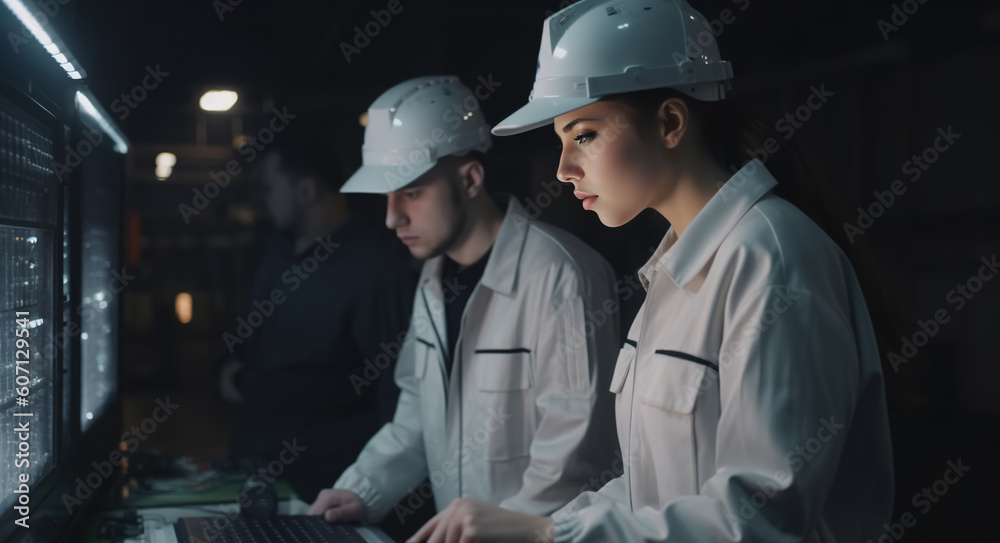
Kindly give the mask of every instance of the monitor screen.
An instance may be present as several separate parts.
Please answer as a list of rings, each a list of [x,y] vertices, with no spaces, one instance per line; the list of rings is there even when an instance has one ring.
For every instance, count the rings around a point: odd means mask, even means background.
[[[80,337],[81,375],[80,424],[84,433],[105,412],[117,396],[118,304],[117,299],[125,287],[119,256],[120,206],[120,185],[112,177],[115,173],[114,157],[110,152],[98,153],[94,152],[82,166],[81,245],[81,287],[79,307],[81,332]]]
[[[5,99],[0,98],[0,254],[3,260],[0,270],[0,431],[0,486],[3,490],[0,509],[6,511],[30,498],[28,491],[55,467],[54,436],[56,416],[55,355],[58,351],[53,348],[54,327],[62,321],[55,318],[55,300],[56,186],[52,168],[53,141],[49,130]]]

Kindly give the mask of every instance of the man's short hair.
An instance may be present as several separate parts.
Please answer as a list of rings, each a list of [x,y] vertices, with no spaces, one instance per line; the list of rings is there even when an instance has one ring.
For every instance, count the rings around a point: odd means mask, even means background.
[[[486,158],[486,154],[478,150],[471,150],[464,155],[457,158],[463,161],[475,160],[479,162],[485,170],[487,165]]]
[[[461,156],[457,155],[448,155],[439,159],[439,163],[443,162],[455,167],[473,160],[477,161],[482,165],[484,170],[487,170],[486,154],[477,150],[471,150]]]

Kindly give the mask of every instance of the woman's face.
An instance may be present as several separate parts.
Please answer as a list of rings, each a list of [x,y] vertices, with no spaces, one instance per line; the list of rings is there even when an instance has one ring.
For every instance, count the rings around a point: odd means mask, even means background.
[[[656,204],[661,185],[658,178],[664,175],[662,145],[642,138],[630,115],[630,110],[623,104],[612,101],[600,101],[554,118],[554,130],[563,143],[557,175],[559,181],[574,184],[574,194],[581,199],[585,209],[595,211],[604,225],[615,228],[627,223],[645,209]]]

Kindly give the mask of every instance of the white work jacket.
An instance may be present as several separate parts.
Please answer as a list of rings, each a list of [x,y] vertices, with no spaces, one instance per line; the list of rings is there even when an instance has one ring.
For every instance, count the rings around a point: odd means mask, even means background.
[[[624,457],[624,473],[596,492],[587,492],[553,515],[556,542],[791,542],[858,543],[878,537],[891,514],[893,489],[891,449],[883,377],[874,333],[856,276],[845,255],[823,231],[790,203],[770,193],[776,182],[758,159],[742,168],[713,197],[678,239],[672,227],[639,275],[648,293],[618,357],[611,389],[616,395],[617,430]]]
[[[619,345],[617,301],[611,267],[601,256],[578,239],[557,228],[527,219],[523,207],[512,197],[480,282],[475,286],[463,314],[450,380],[446,374],[445,355],[448,349],[441,274],[443,256],[426,261],[419,279],[410,329],[398,359],[395,377],[401,391],[394,420],[383,427],[368,443],[357,459],[333,485],[357,493],[367,506],[368,520],[376,523],[428,475],[438,511],[460,496],[475,499],[527,514],[548,515],[573,499],[594,476],[611,464],[616,446],[612,416],[613,395],[606,391]]]

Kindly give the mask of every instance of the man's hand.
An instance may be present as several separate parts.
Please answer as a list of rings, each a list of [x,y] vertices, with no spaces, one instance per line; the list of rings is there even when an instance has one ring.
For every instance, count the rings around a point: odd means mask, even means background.
[[[363,520],[367,513],[365,504],[358,495],[351,491],[339,489],[323,489],[308,510],[307,515],[322,515],[327,522],[354,522]]]
[[[431,543],[488,543],[492,542],[539,543],[551,543],[553,539],[553,525],[550,517],[539,517],[517,513],[487,504],[466,499],[457,499],[423,526],[406,543],[426,542]]]
[[[220,372],[220,394],[226,400],[234,404],[239,404],[243,402],[244,398],[236,384],[236,376],[246,367],[239,359],[231,358],[225,362]]]

